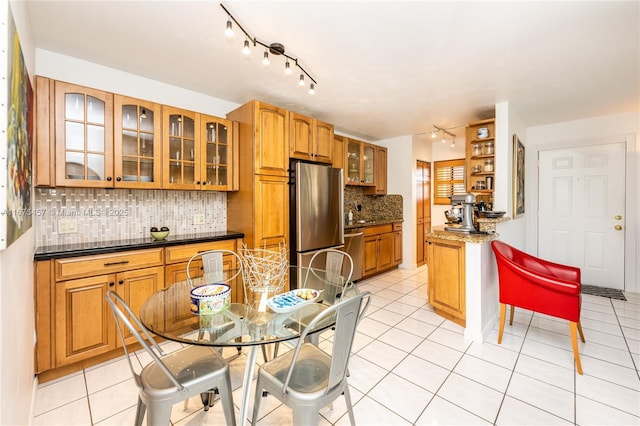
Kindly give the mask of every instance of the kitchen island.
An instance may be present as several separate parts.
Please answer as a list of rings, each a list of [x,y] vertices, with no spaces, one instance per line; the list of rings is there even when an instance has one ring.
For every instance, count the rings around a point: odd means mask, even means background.
[[[483,341],[484,336],[491,330],[498,318],[499,301],[497,269],[489,241],[499,237],[497,233],[481,233],[473,234],[445,231],[443,227],[436,227],[433,231],[425,233],[425,239],[428,245],[429,303],[438,314],[464,327],[464,338],[471,341]]]

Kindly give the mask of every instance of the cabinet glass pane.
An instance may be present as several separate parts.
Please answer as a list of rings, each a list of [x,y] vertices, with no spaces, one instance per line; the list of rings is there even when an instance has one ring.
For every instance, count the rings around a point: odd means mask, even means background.
[[[65,119],[69,120],[73,120],[84,121],[84,95],[82,94],[69,93],[65,95]]]
[[[218,170],[218,180],[217,184],[221,186],[226,186],[228,181],[228,168],[226,167],[220,167]]]
[[[178,160],[182,158],[181,155],[181,139],[179,138],[171,137],[170,140],[170,147],[169,158],[175,159]]]
[[[132,131],[128,130],[124,130],[122,137],[122,149],[123,155],[137,155],[138,151],[137,147],[138,143],[137,136],[137,132]]]
[[[374,173],[375,149],[369,146],[365,146],[363,155],[364,173],[364,183],[374,183]]]
[[[138,163],[136,158],[130,157],[126,157],[122,159],[123,179],[125,181],[138,181]]]
[[[218,142],[222,144],[224,144],[228,143],[228,130],[226,126],[222,125],[218,125]]]
[[[229,165],[228,154],[228,150],[226,145],[220,145],[218,148],[218,158],[219,164],[225,165]]]
[[[207,170],[206,175],[206,184],[209,185],[216,185],[217,183],[217,178],[216,180],[217,172],[217,167],[215,166],[209,166],[205,169]]]
[[[105,180],[105,156],[100,154],[87,154],[87,162],[88,166],[87,175],[87,179],[92,180]]]
[[[153,176],[153,161],[149,161],[145,160],[140,163],[140,181],[145,182],[152,182],[154,181]]]
[[[195,137],[195,123],[193,119],[185,116],[183,116],[183,135],[185,138],[189,138],[194,139]]]
[[[180,163],[176,162],[172,162],[170,165],[169,176],[169,181],[172,183],[182,184],[181,169]]]
[[[195,148],[194,140],[185,138],[184,140],[183,138],[183,152],[184,156],[182,157],[186,160],[193,161],[195,160],[195,155],[194,146]]]
[[[94,152],[105,152],[105,134],[103,126],[87,125],[87,150]]]
[[[211,122],[207,122],[206,127],[207,131],[206,138],[207,142],[216,142],[217,138],[216,129],[216,123]]]
[[[122,110],[122,127],[128,129],[137,129],[137,124],[138,114],[136,105],[123,105]]]
[[[175,114],[169,116],[169,134],[172,136],[181,136],[182,132],[182,116],[180,115],[175,115]]]
[[[140,156],[147,157],[153,157],[154,153],[154,141],[153,134],[141,133],[140,136]]]
[[[187,184],[191,184],[195,183],[195,168],[193,163],[189,163],[185,162],[184,164],[183,171],[183,175],[184,183]]]
[[[81,150],[85,150],[84,137],[84,125],[80,123],[70,122],[66,122],[65,125],[66,135],[66,139],[65,143],[66,149]]]
[[[84,154],[76,152],[67,152],[65,155],[65,174],[67,179],[77,179],[84,180],[85,176],[84,158]]]
[[[140,131],[149,132],[153,132],[154,122],[154,112],[145,108],[141,108],[140,113]]]
[[[93,123],[100,124],[104,124],[105,120],[105,106],[104,102],[98,99],[91,96],[87,96],[87,121]]]

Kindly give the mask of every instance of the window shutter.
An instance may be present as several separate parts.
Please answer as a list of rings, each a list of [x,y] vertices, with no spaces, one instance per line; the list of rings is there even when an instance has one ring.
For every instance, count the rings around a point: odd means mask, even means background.
[[[465,176],[465,159],[458,159],[456,160],[439,161],[434,162],[435,178],[435,189],[434,204],[450,204],[450,196],[464,194],[466,193]]]

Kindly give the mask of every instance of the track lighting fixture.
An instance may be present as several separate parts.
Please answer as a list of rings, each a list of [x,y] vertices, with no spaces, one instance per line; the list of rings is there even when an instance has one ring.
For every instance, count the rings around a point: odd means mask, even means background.
[[[446,140],[447,135],[452,137],[451,146],[452,148],[455,147],[455,141],[456,135],[450,132],[449,130],[437,125],[433,124],[432,126],[435,130],[430,131],[432,140],[436,138],[438,134],[441,134],[442,139],[441,140],[442,144],[446,143],[447,139]],[[452,127],[448,129],[453,129],[458,127]]]
[[[228,19],[226,23],[225,36],[229,39],[233,38],[234,34],[234,32],[232,26],[231,17],[232,16],[228,15]]]
[[[244,56],[246,56],[246,57],[250,56],[251,50],[249,44],[249,40],[245,40],[244,42],[244,46],[242,51]]]
[[[253,46],[260,45],[266,49],[264,54],[262,63],[266,66],[270,64],[269,53],[278,56],[284,56],[286,59],[284,72],[287,76],[292,73],[290,61],[301,71],[300,77],[298,83],[301,87],[305,85],[305,76],[311,81],[310,85],[309,94],[312,95],[315,93],[315,88],[317,82],[300,64],[297,58],[291,56],[285,53],[285,46],[280,43],[272,43],[268,44],[252,36],[243,28],[222,3],[219,4],[228,17],[225,32],[225,36],[230,40],[233,36],[233,22],[243,32],[246,38],[243,47],[242,52],[245,57],[250,56],[251,51],[250,40],[253,44]]]

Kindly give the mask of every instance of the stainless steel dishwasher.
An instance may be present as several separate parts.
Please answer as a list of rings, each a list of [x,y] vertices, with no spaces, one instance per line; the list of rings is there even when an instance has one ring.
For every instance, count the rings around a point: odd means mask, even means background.
[[[349,254],[353,261],[353,268],[352,281],[357,281],[362,277],[363,271],[364,243],[364,234],[362,228],[349,230],[349,233],[345,233],[344,236],[345,245],[343,250]]]

